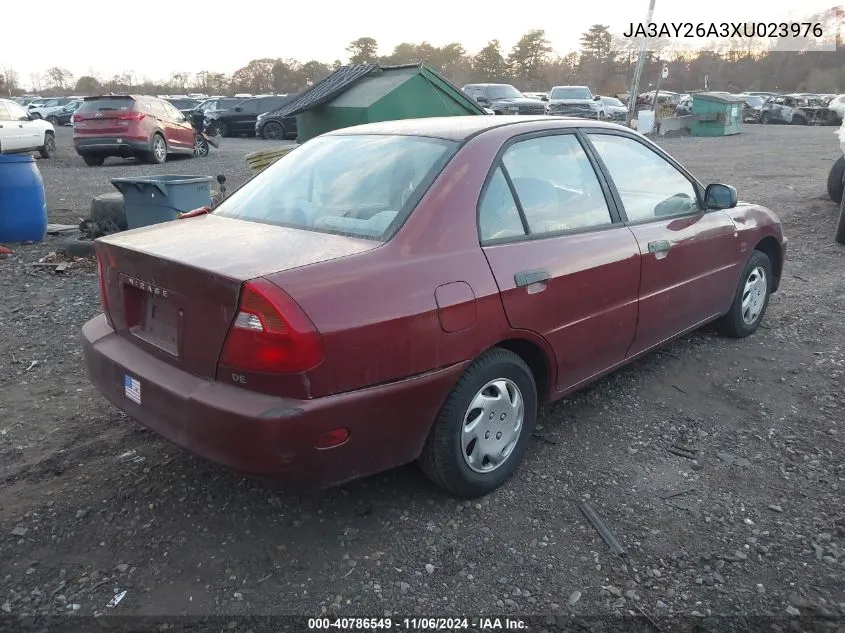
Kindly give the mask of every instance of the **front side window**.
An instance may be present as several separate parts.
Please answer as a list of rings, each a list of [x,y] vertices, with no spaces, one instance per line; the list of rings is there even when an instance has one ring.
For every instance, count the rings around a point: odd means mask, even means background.
[[[460,145],[453,141],[412,136],[372,135],[335,135],[315,138],[281,158],[228,197],[215,211],[215,215],[264,223],[386,241],[411,210]]]
[[[3,102],[0,102],[0,121],[7,121],[11,120],[11,118]]]
[[[30,118],[28,113],[23,108],[12,102],[6,102],[6,108],[11,120],[16,121],[28,121]]]
[[[485,91],[488,98],[492,100],[505,99],[519,99],[524,97],[514,86],[506,84],[502,84],[500,85],[494,85],[486,87]]]
[[[607,203],[595,172],[577,138],[572,134],[560,134],[535,138],[514,143],[503,155],[502,162],[512,181],[531,234],[542,234],[605,226],[612,223]]]
[[[694,184],[670,163],[652,149],[629,137],[603,134],[589,134],[590,139],[606,167],[617,189],[629,222],[643,222],[669,216],[689,214],[701,210]]]

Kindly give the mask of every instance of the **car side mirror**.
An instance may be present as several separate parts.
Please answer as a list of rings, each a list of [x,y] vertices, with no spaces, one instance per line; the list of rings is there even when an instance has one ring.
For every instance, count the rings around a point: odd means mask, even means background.
[[[243,108],[239,106],[237,107],[235,107],[234,110],[236,112],[242,112],[243,110]]]
[[[543,95],[541,98],[541,101],[548,102],[549,99],[547,95]]]
[[[729,185],[716,183],[708,185],[705,192],[705,203],[708,209],[727,209],[734,208],[737,204],[738,199],[737,195],[737,191],[734,187]]]
[[[489,102],[486,98],[487,97],[480,96],[475,98],[478,104],[486,105],[490,103]]]
[[[601,99],[602,98],[598,95],[594,95],[596,96],[593,96],[593,100],[596,101],[600,101]]]

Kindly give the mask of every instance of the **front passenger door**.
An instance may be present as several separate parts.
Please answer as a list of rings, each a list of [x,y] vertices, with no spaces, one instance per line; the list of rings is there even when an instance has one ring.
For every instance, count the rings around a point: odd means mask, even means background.
[[[700,200],[698,186],[674,164],[637,137],[596,130],[586,134],[609,175],[614,192],[629,227],[638,242],[642,263],[642,274],[639,293],[639,315],[636,338],[627,355],[633,356],[728,311],[736,286],[741,258],[736,228],[728,214],[720,210],[706,210]]]

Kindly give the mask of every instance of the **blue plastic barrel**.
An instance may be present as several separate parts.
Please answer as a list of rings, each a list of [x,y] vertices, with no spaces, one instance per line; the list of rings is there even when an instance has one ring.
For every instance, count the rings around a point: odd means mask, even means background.
[[[132,229],[169,221],[176,220],[178,214],[211,205],[211,176],[164,175],[138,178],[115,178],[110,181],[123,195],[128,228]]]
[[[43,181],[33,156],[25,154],[15,155],[0,155],[0,243],[37,242],[43,241],[46,235],[48,218]]]

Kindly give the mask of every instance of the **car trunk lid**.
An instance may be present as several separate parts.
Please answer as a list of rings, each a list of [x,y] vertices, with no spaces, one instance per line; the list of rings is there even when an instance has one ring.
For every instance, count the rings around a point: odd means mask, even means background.
[[[198,376],[210,379],[215,377],[219,355],[236,312],[243,282],[286,270],[363,252],[379,246],[380,242],[207,215],[110,235],[97,241],[98,255],[103,265],[106,312],[116,332],[155,356]]]

